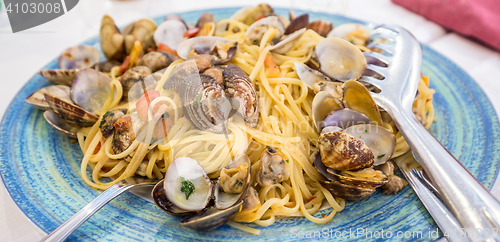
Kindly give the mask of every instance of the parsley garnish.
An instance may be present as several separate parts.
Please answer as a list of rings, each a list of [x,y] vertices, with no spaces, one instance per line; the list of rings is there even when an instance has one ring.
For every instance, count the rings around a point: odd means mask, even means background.
[[[385,156],[385,154],[384,154],[377,156],[377,159],[379,159]]]
[[[312,205],[312,208],[314,208],[314,205]]]
[[[363,131],[366,133],[368,133],[368,130]]]
[[[185,179],[184,177],[180,177],[181,181],[181,192],[185,193],[186,199],[187,201],[189,198],[189,197],[195,190],[194,184],[190,181]]]
[[[286,162],[289,163],[289,160],[287,158]]]

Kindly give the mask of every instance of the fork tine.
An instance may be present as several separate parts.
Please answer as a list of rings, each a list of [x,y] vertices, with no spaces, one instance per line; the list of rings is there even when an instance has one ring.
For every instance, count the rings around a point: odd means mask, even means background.
[[[370,49],[376,48],[379,49],[383,50],[391,54],[395,53],[394,52],[394,45],[390,45],[381,43],[371,43],[366,46],[366,47]]]
[[[370,64],[368,64],[366,68],[375,72],[381,75],[385,78],[386,77],[388,73],[387,74],[388,69],[385,67],[381,67],[376,65]]]
[[[400,27],[394,25],[388,24],[380,24],[382,25],[378,25],[374,27],[374,30],[381,29],[386,29],[391,31],[397,34],[399,34],[401,32]]]
[[[392,57],[383,55],[379,53],[375,52],[365,52],[363,53],[365,57],[370,57],[379,60],[388,65],[389,65],[390,61],[391,63]]]
[[[358,79],[359,82],[363,82],[368,83],[380,89],[381,89],[381,85],[383,81],[370,76],[363,76]]]
[[[389,41],[394,42],[395,40],[396,35],[389,35],[386,33],[374,33],[372,34],[371,34],[369,38],[370,40],[382,38],[383,39],[387,39]]]

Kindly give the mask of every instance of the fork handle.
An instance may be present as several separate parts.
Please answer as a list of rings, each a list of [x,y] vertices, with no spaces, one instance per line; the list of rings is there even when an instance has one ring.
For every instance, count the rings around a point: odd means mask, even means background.
[[[87,220],[101,208],[116,197],[124,192],[134,186],[130,185],[125,185],[121,183],[117,183],[107,189],[79,211],[52,232],[42,239],[41,242],[48,242],[63,241],[72,233],[82,224]]]
[[[390,114],[421,165],[440,194],[448,208],[465,230],[471,241],[487,241],[498,240],[500,235],[500,204],[466,169],[446,148],[417,121],[414,115],[411,111],[404,111],[401,109],[392,108]]]

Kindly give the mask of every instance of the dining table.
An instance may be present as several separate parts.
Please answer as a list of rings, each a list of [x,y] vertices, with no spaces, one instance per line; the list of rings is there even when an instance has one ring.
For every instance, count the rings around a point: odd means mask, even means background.
[[[0,85],[0,117],[3,115],[9,104],[26,82],[67,47],[76,45],[85,40],[98,35],[101,17],[105,14],[111,15],[118,26],[124,26],[134,20],[145,17],[153,17],[172,13],[203,9],[248,6],[259,4],[264,0],[231,1],[227,0],[130,0],[126,1],[110,0],[86,0],[78,2],[75,7],[59,17],[33,28],[13,33],[9,21],[4,4],[0,13]],[[458,65],[476,81],[491,101],[497,113],[500,114],[500,52],[439,25],[388,0],[278,0],[266,2],[275,7],[305,9],[331,13],[376,23],[394,23],[402,26],[411,32],[419,41],[440,53]],[[38,241],[47,234],[29,220],[12,199],[0,179],[0,241]],[[490,191],[496,198],[500,200],[500,179],[496,180]]]

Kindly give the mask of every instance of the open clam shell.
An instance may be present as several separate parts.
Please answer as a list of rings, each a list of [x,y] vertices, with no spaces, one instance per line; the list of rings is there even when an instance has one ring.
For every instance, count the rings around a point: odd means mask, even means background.
[[[287,27],[284,34],[287,35],[288,35],[295,32],[296,31],[303,28],[306,28],[309,22],[309,15],[306,13],[292,19],[293,18],[290,18],[291,20],[290,24]]]
[[[173,50],[177,50],[178,46],[185,40],[184,33],[187,29],[186,25],[182,22],[176,19],[170,19],[161,23],[157,28],[154,34],[154,40],[157,46],[161,43],[166,45]]]
[[[355,80],[362,76],[365,71],[367,63],[363,53],[355,46],[345,39],[337,38],[325,38],[316,45],[315,52],[318,59],[321,71],[332,78],[340,81]]]
[[[257,21],[250,25],[246,32],[245,38],[248,43],[256,45],[260,43],[260,41],[267,30],[271,27],[275,27],[278,31],[274,36],[273,41],[275,42],[280,39],[283,35],[285,31],[285,27],[281,20],[276,16],[270,16],[261,19]]]
[[[104,15],[101,22],[100,35],[100,42],[101,48],[103,52],[107,59],[121,61],[123,60],[126,54],[124,48],[124,38],[115,24],[114,20],[108,15]]]
[[[235,65],[229,65],[224,69],[223,74],[226,90],[226,94],[231,100],[233,108],[238,110],[239,115],[243,117],[245,123],[251,127],[256,127],[260,117],[259,110],[259,106],[258,97],[255,89],[249,77],[242,69]]]
[[[77,138],[77,134],[76,133],[78,130],[78,128],[73,127],[64,122],[62,119],[51,110],[46,110],[43,114],[44,117],[47,122],[58,131],[62,133],[64,135],[73,138]]]
[[[132,23],[123,29],[124,43],[125,49],[127,54],[131,53],[135,40],[140,42],[144,52],[145,52],[150,48],[155,48],[156,46],[154,41],[153,36],[157,27],[156,23],[151,19],[147,18],[143,18],[136,21]]]
[[[42,110],[46,110],[50,109],[49,105],[46,100],[44,94],[50,94],[50,95],[58,98],[67,102],[72,102],[70,98],[70,89],[68,86],[62,85],[52,85],[40,89],[36,91],[27,97],[25,100],[27,102]]]
[[[394,134],[384,127],[379,125],[373,124],[362,124],[358,125],[352,126],[342,131],[347,134],[349,134],[357,138],[363,142],[367,146],[368,146],[373,153],[374,157],[374,166],[379,165],[384,163],[391,158],[395,150],[396,144],[396,140]]]
[[[58,65],[60,69],[82,69],[90,67],[99,61],[100,57],[100,52],[96,49],[90,46],[80,45],[82,46],[76,46],[67,48],[66,50],[62,52],[58,59]]]
[[[220,210],[215,207],[209,207],[194,215],[186,218],[180,222],[180,224],[194,230],[203,231],[213,229],[218,227],[228,222],[236,213],[240,211],[243,203],[243,201],[239,201],[238,203],[233,206],[223,210]]]
[[[328,114],[324,119],[321,124],[321,129],[330,126],[336,126],[342,129],[345,129],[354,125],[363,124],[368,124],[372,121],[365,115],[361,113],[351,109],[344,108],[344,109],[335,110]]]
[[[39,74],[43,77],[47,79],[51,82],[58,85],[62,85],[71,86],[72,82],[74,78],[78,72],[78,70],[74,69],[52,69],[50,70],[43,70],[39,71]]]
[[[71,86],[71,92],[70,96],[74,103],[87,111],[95,114],[101,111],[103,105],[105,101],[109,94],[111,88],[110,85],[111,81],[112,81],[110,77],[96,70],[92,69],[84,69],[79,72],[75,77]]]
[[[306,84],[309,88],[314,89],[314,85],[317,83],[326,82],[331,82],[331,79],[327,76],[322,73],[307,66],[301,63],[296,62],[295,64],[294,62],[295,70],[300,80],[306,83]]]
[[[196,213],[195,212],[183,210],[172,203],[166,196],[164,188],[164,180],[162,180],[156,184],[152,191],[152,197],[155,204],[165,212],[171,215],[178,216],[188,216],[193,215]]]
[[[320,91],[322,92],[317,93],[314,98],[312,104],[312,111],[313,121],[316,127],[318,132],[320,132],[322,127],[322,123],[326,116],[333,111],[343,108],[342,103],[338,100],[325,91]]]
[[[226,166],[226,167],[222,169],[220,178],[214,194],[215,198],[215,205],[218,209],[223,210],[228,208],[242,201],[249,186],[251,182],[251,164],[250,160],[248,156],[243,154],[234,157],[233,161]],[[226,191],[229,187],[239,191],[238,193],[230,193],[230,191],[226,192]],[[241,168],[244,170],[239,170],[237,174],[235,171],[237,168]],[[230,170],[232,174],[226,174],[226,170]],[[245,174],[239,173],[245,171],[244,167],[246,167],[246,172]],[[238,166],[242,165],[242,167],[238,167]],[[227,177],[229,179],[223,179]]]
[[[365,86],[358,82],[353,80],[350,80],[344,83],[344,96],[343,101],[346,107],[353,110],[357,111],[365,115],[371,119],[375,124],[382,125],[383,123],[381,115],[378,106],[368,90]]]
[[[271,51],[278,54],[284,54],[289,51],[293,49],[293,48],[300,39],[305,32],[307,28],[303,28],[301,29],[296,31],[289,35],[271,48],[270,51]]]
[[[208,54],[214,56],[214,64],[221,64],[225,63],[229,61],[233,58],[236,53],[237,49],[237,42],[226,38],[214,36],[199,36],[183,41],[178,47],[177,52],[179,56],[184,59],[189,59],[192,49],[197,54]],[[227,50],[225,49],[216,49],[217,46],[226,46]]]
[[[50,109],[60,117],[65,122],[71,126],[78,127],[89,127],[93,125],[98,119],[98,117],[91,113],[72,103],[68,102],[56,97],[54,97],[48,94],[44,94],[45,99],[49,105]]]

